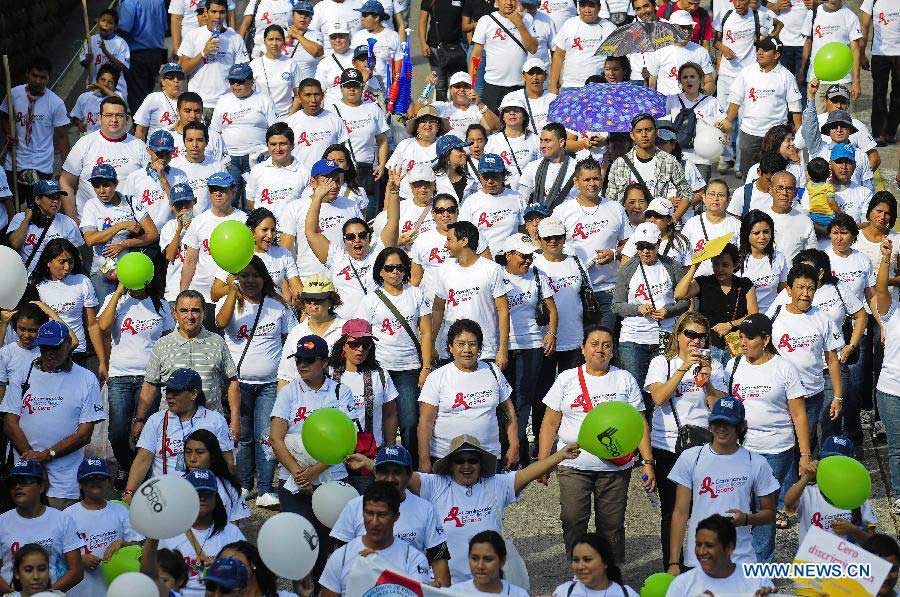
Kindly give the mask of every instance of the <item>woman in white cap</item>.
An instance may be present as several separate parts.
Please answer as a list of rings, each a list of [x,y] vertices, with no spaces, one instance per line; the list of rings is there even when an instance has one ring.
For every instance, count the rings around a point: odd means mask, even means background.
[[[495,130],[499,128],[500,122],[498,118],[480,99],[477,92],[471,87],[471,76],[464,72],[458,72],[450,76],[448,83],[448,101],[436,101],[431,104],[437,111],[440,116],[446,118],[450,125],[449,133],[461,138],[465,137],[468,126],[474,124],[480,124],[488,130]],[[421,100],[417,100],[411,108],[411,115],[422,107]],[[434,77],[429,76],[425,83],[435,83]]]
[[[524,169],[529,163],[542,157],[540,150],[538,135],[529,131],[528,112],[523,99],[507,95],[500,104],[501,130],[491,135],[485,148],[485,153],[494,153],[500,155],[506,164],[507,169],[510,173],[507,178],[507,183],[511,189],[517,189],[519,177]]]
[[[536,247],[526,233],[515,233],[507,239],[504,245],[505,275],[511,285],[507,295],[510,311],[509,363],[504,372],[513,390],[513,400],[517,418],[520,450],[519,463],[525,466],[529,461],[530,452],[526,432],[533,401],[537,398],[537,386],[543,358],[555,353],[558,322],[558,314],[553,296],[554,292],[545,274],[539,271],[533,264]]]
[[[436,223],[432,217],[432,202],[435,195],[436,181],[436,176],[429,163],[420,162],[413,166],[403,179],[409,184],[412,191],[412,200],[400,201],[399,231],[400,231],[397,245],[408,252],[418,235],[434,228]],[[372,226],[376,233],[380,233],[385,227],[387,220],[387,212],[383,211],[375,217]]]
[[[672,203],[662,199],[653,199],[648,205],[644,213],[645,221],[655,224],[660,230],[660,241],[659,254],[672,259],[678,264],[686,267],[690,264],[692,253],[688,240],[677,229],[672,217],[673,209]],[[620,268],[637,254],[635,243],[630,237],[621,251]]]
[[[406,129],[410,137],[399,142],[393,151],[387,163],[388,169],[400,168],[403,173],[409,172],[416,163],[422,163],[431,164],[436,158],[436,138],[449,132],[450,124],[448,120],[442,117],[434,106],[426,106],[419,109],[416,113],[406,124]],[[412,192],[408,182],[401,180],[400,195],[403,199],[412,199]]]
[[[623,320],[619,337],[619,357],[624,369],[631,372],[637,380],[639,387],[644,388],[644,381],[651,359],[668,344],[676,318],[690,307],[689,300],[675,300],[674,290],[683,272],[681,264],[668,257],[659,255],[661,233],[656,223],[644,222],[638,226],[629,240],[633,242],[637,256],[619,268],[613,296],[612,310]]]

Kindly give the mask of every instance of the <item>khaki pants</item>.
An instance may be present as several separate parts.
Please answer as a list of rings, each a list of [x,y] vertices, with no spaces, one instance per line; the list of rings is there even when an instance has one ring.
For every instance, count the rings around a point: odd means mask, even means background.
[[[52,497],[48,497],[48,502],[51,507],[58,510],[63,510],[79,501],[77,499],[73,499]]]
[[[611,472],[589,471],[562,466],[558,468],[557,477],[560,487],[561,520],[566,551],[569,556],[575,542],[587,529],[591,513],[591,501],[593,496],[596,532],[604,538],[612,548],[618,562],[621,563],[624,556],[625,517],[631,469]]]

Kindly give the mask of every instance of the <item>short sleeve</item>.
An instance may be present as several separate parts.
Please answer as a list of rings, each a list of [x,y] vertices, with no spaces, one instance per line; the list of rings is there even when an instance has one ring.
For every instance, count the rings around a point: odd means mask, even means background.
[[[356,538],[354,520],[357,507],[361,502],[356,499],[352,499],[342,510],[331,531],[330,536],[345,543],[349,543],[352,539]]]
[[[499,388],[500,398],[499,402],[502,403],[509,399],[512,394],[512,389],[503,373],[496,370],[492,363],[487,363],[489,367],[491,367],[497,375],[497,379]]]
[[[780,361],[782,365],[782,374],[784,378],[784,385],[787,399],[802,398],[806,397],[806,391],[802,383],[799,372],[794,364],[781,357]]]
[[[100,216],[94,201],[88,201],[85,205],[82,211],[81,224],[81,230],[90,230],[95,231],[99,229],[99,225],[98,220]]]
[[[346,558],[346,554],[347,546],[343,546],[331,554],[328,558],[318,583],[323,587],[337,594],[342,594],[342,589],[341,575],[342,573],[342,563]]]
[[[501,268],[498,266],[494,268],[491,280],[491,289],[492,295],[495,299],[507,295],[510,289],[510,283],[505,279],[501,273]]]
[[[646,409],[640,389],[636,380],[632,374],[626,371],[625,372],[627,401],[639,411],[643,411]]]
[[[428,376],[420,393],[418,401],[427,404],[437,407],[440,402],[440,387],[443,381],[444,376],[442,371],[440,371]]]
[[[99,304],[95,289],[89,278],[83,277],[81,284],[82,284],[83,303],[85,308],[96,308]]]
[[[443,524],[439,519],[436,511],[432,505],[428,502],[428,509],[429,519],[426,524],[426,528],[424,542],[426,549],[430,549],[440,544],[446,540]]]
[[[215,431],[216,436],[223,452],[228,452],[234,450],[234,446],[229,432],[229,428],[224,418],[219,415],[218,425]],[[219,413],[212,414],[215,412],[213,411],[209,411],[209,416],[214,416]]]
[[[273,418],[278,418],[286,421],[290,421],[291,417],[290,413],[292,401],[293,385],[287,385],[277,392],[276,398],[272,410],[270,417]]]
[[[101,421],[107,419],[103,401],[100,392],[100,387],[96,377],[89,373],[85,375],[85,384],[84,393],[79,420],[79,424]]]
[[[666,366],[669,362],[664,356],[658,355],[651,360],[645,378],[645,382],[644,389],[648,392],[651,385],[658,383],[665,383],[671,375],[671,366]]]
[[[86,137],[82,137],[79,141],[74,144],[62,166],[62,170],[74,176],[79,176],[82,170],[83,155]]]
[[[71,124],[65,105],[61,99],[54,103],[52,117],[53,115],[53,126],[56,127],[67,126]]]
[[[142,429],[136,444],[136,448],[141,448],[153,454],[156,452],[156,447],[157,441],[155,425],[146,424]],[[162,415],[167,417],[167,414]]]
[[[684,487],[693,488],[693,481],[692,477],[694,468],[699,459],[700,453],[703,448],[702,446],[686,450],[678,457],[669,474],[668,479],[673,482]]]
[[[753,460],[756,467],[754,482],[753,493],[759,496],[765,496],[777,491],[780,487],[778,480],[774,477],[772,469],[767,460],[763,456]]]
[[[77,526],[73,518],[68,514],[63,512],[59,513],[63,516],[63,550],[65,554],[74,550],[79,550],[86,545],[85,544],[84,540],[78,535]]]
[[[199,237],[198,226],[192,224],[188,229],[184,236],[183,243],[187,247],[195,249],[199,249],[201,244],[201,240]]]
[[[473,42],[478,44],[485,45],[487,38],[487,24],[484,16],[478,20],[478,21],[472,38]]]
[[[162,363],[155,351],[155,347],[151,349],[144,377],[144,381],[155,385],[158,385],[162,383]]]
[[[839,350],[845,346],[845,343],[842,330],[834,320],[827,316],[827,336],[825,339],[825,349],[829,351],[835,351]]]

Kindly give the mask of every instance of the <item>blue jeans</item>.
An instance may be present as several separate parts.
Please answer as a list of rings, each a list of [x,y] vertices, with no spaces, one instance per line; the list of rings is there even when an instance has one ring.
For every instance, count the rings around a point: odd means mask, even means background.
[[[271,493],[276,462],[267,459],[263,450],[263,441],[268,441],[271,414],[275,402],[277,386],[276,382],[257,384],[239,382],[241,398],[240,411],[240,423],[241,429],[236,459],[237,472],[242,486],[248,490],[254,486],[253,479],[254,468],[256,469],[258,494]]]
[[[851,392],[851,388],[849,383],[850,373],[850,369],[848,365],[840,364],[840,376],[843,395],[843,399],[841,413],[836,420],[832,421],[829,413],[834,394],[830,375],[826,369],[824,373],[825,384],[823,402],[820,414],[821,435],[819,438],[819,444],[825,438],[834,435],[839,435],[847,432],[844,415],[848,405],[848,396]],[[853,392],[857,391],[857,388],[853,388]]]
[[[235,180],[236,186],[234,195],[232,199],[232,206],[237,209],[246,210],[246,205],[244,196],[245,184],[242,174],[249,172],[251,167],[249,155],[241,156],[237,156],[231,155],[230,162],[226,164],[226,170]]]
[[[756,556],[757,562],[766,563],[772,561],[775,544],[775,522],[764,525],[758,525],[751,527],[752,543]],[[794,463],[794,449],[793,447],[784,452],[772,454],[754,454],[764,457],[769,464],[776,479],[784,487],[786,478],[791,468],[796,474],[796,467]],[[760,507],[759,496],[755,496],[755,506],[758,511]]]
[[[613,330],[616,322],[616,316],[611,307],[613,300],[613,291],[601,291],[595,290],[594,293],[599,304],[602,313],[601,320],[601,324],[611,330]]]
[[[890,473],[891,487],[891,492],[894,498],[900,497],[900,397],[876,390],[876,402],[881,419],[885,426],[887,441],[887,450]]]
[[[129,471],[134,458],[134,453],[129,444],[129,438],[134,414],[144,380],[143,376],[117,376],[109,378],[107,383],[109,407],[108,416],[108,437],[114,454],[121,470]],[[160,400],[153,400],[146,416],[154,413],[158,408]]]
[[[820,418],[822,414],[825,391],[806,397],[805,400],[806,413],[808,421],[810,449],[814,458],[817,451],[818,437],[818,426]],[[795,442],[795,451],[792,468],[791,467],[779,493],[778,505],[779,509],[783,508],[783,501],[785,492],[800,479],[798,473],[800,453],[799,445]]]
[[[860,410],[871,410],[871,398],[873,371],[877,380],[877,370],[873,364],[873,338],[878,326],[870,315],[866,333],[862,338],[858,349],[859,357],[855,363],[849,366],[849,387],[844,387],[844,402],[842,413],[843,427],[844,431],[857,447],[861,447],[863,439],[860,417]]]
[[[418,385],[419,369],[409,370],[387,370],[399,395],[396,400],[396,404],[401,443],[410,453],[415,468],[418,462],[417,427],[419,411],[418,403],[419,391]]]
[[[94,288],[100,306],[102,306],[106,298],[116,290],[118,284],[109,280],[105,274],[97,272],[90,275],[90,279]]]
[[[543,358],[543,348],[538,348],[509,351],[509,364],[503,373],[512,388],[512,398],[517,420],[520,451],[519,465],[526,466],[529,462],[529,447],[526,435],[526,428],[531,412],[531,406],[537,392],[537,384]],[[501,432],[501,453],[504,454],[508,445],[506,435]],[[539,430],[535,430],[536,436]]]
[[[641,344],[627,341],[621,341],[618,348],[619,360],[622,364],[622,368],[630,372],[634,377],[637,382],[640,389],[644,393],[644,384],[650,361],[659,354],[658,345]]]

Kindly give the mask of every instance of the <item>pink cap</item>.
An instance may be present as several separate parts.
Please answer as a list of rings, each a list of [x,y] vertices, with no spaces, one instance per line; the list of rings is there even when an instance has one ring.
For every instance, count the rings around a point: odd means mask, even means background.
[[[369,337],[373,337],[371,324],[365,320],[356,318],[348,320],[342,325],[342,335],[356,338]]]

